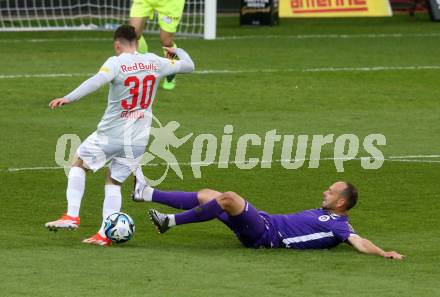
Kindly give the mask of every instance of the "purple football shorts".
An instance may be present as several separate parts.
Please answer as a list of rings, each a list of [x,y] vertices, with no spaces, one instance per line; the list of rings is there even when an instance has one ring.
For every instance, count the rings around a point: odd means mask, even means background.
[[[263,247],[270,248],[279,247],[278,238],[270,221],[270,217],[264,212],[259,211],[246,200],[245,208],[243,212],[236,216],[231,216],[224,212],[217,218],[225,224],[233,231],[244,246],[252,248],[258,248]]]

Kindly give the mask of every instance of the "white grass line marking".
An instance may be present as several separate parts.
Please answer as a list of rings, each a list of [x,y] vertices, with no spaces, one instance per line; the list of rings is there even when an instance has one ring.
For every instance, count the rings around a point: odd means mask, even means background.
[[[371,39],[380,38],[397,38],[416,37],[420,38],[429,37],[440,37],[440,33],[433,32],[431,33],[401,33],[367,34],[309,34],[287,35],[251,35],[235,36],[231,36],[217,37],[217,40],[231,40],[254,39],[275,39],[279,38],[288,39],[342,39],[367,38]]]
[[[429,65],[423,66],[382,66],[360,67],[333,67],[313,68],[297,69],[293,68],[277,69],[258,69],[236,70],[230,70],[226,69],[222,70],[200,70],[194,72],[197,74],[230,74],[253,73],[267,73],[290,72],[364,72],[385,71],[408,70],[440,70],[440,65]]]
[[[22,74],[0,75],[0,79],[4,79],[25,78],[47,78],[68,77],[82,77],[91,76],[95,74],[93,73],[61,73],[55,74],[57,73],[50,73],[46,74],[42,73],[44,74]]]
[[[12,172],[23,171],[27,171],[50,170],[55,170],[62,169],[65,167],[56,166],[52,166],[54,167],[31,167],[13,168],[3,169],[2,171]]]
[[[43,38],[21,39],[0,39],[0,43],[36,43],[57,42],[91,42],[89,41],[96,42],[110,42],[112,41],[112,37],[106,38],[95,38],[91,37],[89,38]]]
[[[367,34],[305,34],[283,35],[254,35],[232,36],[223,36],[217,37],[217,40],[232,40],[255,39],[357,39],[366,38],[370,39],[381,38],[421,38],[440,37],[440,33],[393,33],[373,34],[375,33]],[[111,42],[112,40],[111,35],[107,38],[103,37],[91,37],[53,38],[41,38],[19,39],[16,38],[12,39],[4,38],[0,39],[0,43],[37,43],[60,42]],[[149,36],[149,40],[158,40],[157,36]],[[195,38],[180,36],[179,39],[193,39]]]
[[[301,72],[305,73],[324,72],[364,72],[387,71],[400,71],[407,70],[411,71],[418,70],[440,70],[440,65],[428,65],[424,66],[383,66],[361,67],[335,67],[313,68],[297,69],[293,68],[281,69],[258,69],[236,70],[228,69],[206,70],[199,70],[193,73],[201,75],[210,74],[230,74],[253,73],[268,73],[291,72]],[[86,77],[94,75],[96,73],[37,73],[35,74],[0,74],[0,79],[29,78],[43,78],[74,77]]]
[[[425,66],[384,66],[362,67],[344,67],[340,68],[336,67],[322,68],[312,68],[300,70],[303,72],[336,72],[349,71],[347,72],[354,71],[367,72],[378,71],[382,71],[405,70],[440,70],[440,65],[429,65]],[[288,68],[287,71],[291,71]]]
[[[384,161],[396,162],[413,163],[436,163],[440,164],[440,160],[427,160],[424,158],[440,158],[440,155],[409,155],[407,156],[392,156],[385,158],[384,157]],[[15,172],[22,171],[55,170],[64,169],[64,167],[56,166],[50,166],[48,167],[28,167],[14,168],[0,169],[0,172]],[[161,163],[149,163],[142,166],[151,167],[173,165],[185,166],[202,165],[219,165],[219,162],[208,163],[200,162],[184,162],[175,164]],[[272,163],[291,162],[296,160],[279,159],[272,161],[261,160],[256,164],[261,163]],[[320,161],[348,160],[361,160],[361,158],[355,158],[351,159],[343,158],[321,158]],[[226,164],[233,164],[246,163],[242,162],[231,161]],[[299,159],[295,161],[310,161],[313,159]],[[224,162],[221,163],[224,164]]]
[[[396,162],[416,163],[440,163],[440,160],[426,160],[410,159],[405,159],[401,158],[403,159],[385,159],[385,161]]]
[[[420,158],[440,158],[440,155],[408,155],[406,156],[389,156],[388,159],[403,159]]]

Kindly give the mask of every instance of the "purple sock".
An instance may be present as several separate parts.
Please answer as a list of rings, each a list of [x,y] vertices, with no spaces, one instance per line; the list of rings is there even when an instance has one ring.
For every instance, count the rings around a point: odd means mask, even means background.
[[[218,203],[217,200],[213,199],[207,203],[181,213],[175,214],[175,219],[176,225],[187,224],[189,223],[206,221],[216,218],[224,211]]]
[[[199,202],[197,196],[197,192],[169,192],[161,191],[154,189],[152,196],[152,201],[155,202],[173,207],[173,208],[189,210],[199,205]]]

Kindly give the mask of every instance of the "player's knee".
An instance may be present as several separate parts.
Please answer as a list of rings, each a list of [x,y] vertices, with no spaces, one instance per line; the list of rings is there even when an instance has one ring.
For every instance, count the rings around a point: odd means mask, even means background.
[[[239,199],[239,195],[234,192],[230,191],[228,191],[222,194],[229,199],[236,200],[238,197]]]
[[[206,188],[206,189],[199,190],[198,193],[199,196],[215,196],[215,193],[220,193],[216,191],[211,189]]]
[[[219,203],[225,208],[229,208],[234,206],[235,205],[236,205],[240,198],[236,193],[229,191],[230,192],[226,192],[219,196]]]
[[[122,183],[118,181],[111,177],[111,173],[110,170],[106,176],[105,183],[107,185],[112,185],[121,186],[122,184]]]
[[[110,179],[106,179],[106,183],[104,184],[108,185],[112,185],[121,186],[122,184],[122,183],[112,178],[108,178]]]
[[[77,157],[75,161],[72,163],[72,167],[77,167],[81,168],[85,171],[87,172],[89,169],[85,164],[81,158]]]
[[[222,195],[221,194],[220,192],[210,189],[203,189],[199,191],[198,192],[197,196],[200,204],[204,204],[218,196]]]

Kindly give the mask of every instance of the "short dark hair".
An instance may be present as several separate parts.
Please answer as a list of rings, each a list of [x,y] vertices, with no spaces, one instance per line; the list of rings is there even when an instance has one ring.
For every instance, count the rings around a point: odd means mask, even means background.
[[[120,25],[115,31],[113,37],[114,40],[124,40],[130,42],[130,43],[136,41],[137,39],[136,33],[134,27],[130,25]]]
[[[346,197],[346,210],[348,210],[352,208],[356,205],[358,198],[358,192],[356,187],[352,184],[348,182],[345,182],[347,186],[342,192],[341,190],[341,197],[342,195],[345,199]]]

